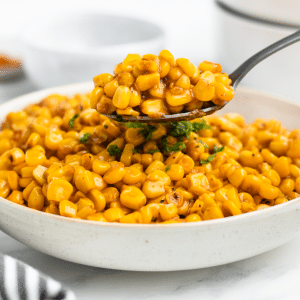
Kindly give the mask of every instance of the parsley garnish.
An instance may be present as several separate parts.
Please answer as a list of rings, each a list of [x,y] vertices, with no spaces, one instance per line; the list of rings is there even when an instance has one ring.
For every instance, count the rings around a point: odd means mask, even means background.
[[[136,149],[132,149],[133,154],[138,154],[139,153]]]
[[[123,116],[117,115],[116,117],[116,121],[121,122],[123,122],[124,121],[122,117]]]
[[[206,160],[201,159],[200,163],[203,164],[207,164],[211,162],[215,157],[217,153],[222,151],[224,150],[224,146],[222,147],[217,147],[215,144],[214,149],[215,152],[209,156],[208,157]]]
[[[164,152],[178,152],[186,149],[186,147],[184,143],[182,142],[178,142],[174,144],[170,147],[168,144],[167,137],[165,136],[163,136],[161,140],[161,142]]]
[[[207,125],[206,121],[202,119],[200,122],[193,122],[187,121],[173,122],[169,124],[169,134],[175,137],[183,138],[184,137],[189,138],[191,132],[196,132],[202,129],[210,129],[210,127],[211,126]]]
[[[107,149],[107,152],[108,150],[110,156],[120,156],[122,154],[122,150],[116,145],[109,145]]]
[[[157,152],[161,152],[160,151],[159,149],[155,149],[147,151],[148,154],[153,154]]]
[[[82,143],[87,143],[88,140],[91,135],[90,133],[86,133],[78,140]]]
[[[143,124],[145,123],[135,122],[128,122],[123,124],[124,125],[128,128],[140,128],[142,129],[137,132],[141,134],[142,134],[146,141],[149,141],[151,137],[153,132],[157,130],[157,125]]]
[[[201,144],[206,148],[210,148],[209,147],[206,143],[201,140],[196,141]],[[198,145],[196,148],[199,147]]]
[[[167,165],[165,169],[166,172],[171,169],[171,165]]]
[[[75,119],[79,117],[79,114],[75,114],[69,121],[68,123],[70,128],[73,128]]]

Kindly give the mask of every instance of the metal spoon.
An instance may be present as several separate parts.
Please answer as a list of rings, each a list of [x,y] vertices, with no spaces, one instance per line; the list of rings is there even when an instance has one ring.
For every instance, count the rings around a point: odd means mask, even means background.
[[[237,86],[247,73],[255,66],[263,60],[280,50],[300,40],[300,29],[298,31],[276,42],[260,51],[251,57],[228,76],[232,81],[232,85],[235,90]],[[123,122],[135,122],[150,123],[171,122],[194,119],[203,116],[212,114],[217,111],[223,108],[228,102],[223,105],[216,105],[206,108],[202,109],[198,109],[188,112],[176,114],[165,115],[163,118],[153,119],[147,116],[140,116],[136,117],[130,116],[122,116]],[[114,115],[110,115],[102,114],[112,119],[116,120],[121,116]]]

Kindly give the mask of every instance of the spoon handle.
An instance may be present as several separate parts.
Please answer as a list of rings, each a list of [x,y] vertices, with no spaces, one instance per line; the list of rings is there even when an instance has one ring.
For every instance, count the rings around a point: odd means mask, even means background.
[[[300,40],[300,30],[299,30],[294,33],[278,41],[267,47],[255,54],[247,60],[245,62],[229,75],[229,76],[232,81],[232,86],[235,88],[248,72],[255,66],[260,62],[268,57],[274,53]]]

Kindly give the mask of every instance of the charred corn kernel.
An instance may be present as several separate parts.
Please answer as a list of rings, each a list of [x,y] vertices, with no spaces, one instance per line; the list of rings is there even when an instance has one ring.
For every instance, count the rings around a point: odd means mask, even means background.
[[[186,222],[197,222],[202,221],[201,217],[197,214],[191,214],[189,215],[185,218]]]
[[[273,169],[278,173],[281,178],[287,177],[290,173],[290,163],[288,158],[283,156],[281,157],[280,157],[275,161],[273,165]]]
[[[233,173],[228,177],[229,182],[237,188],[240,186],[247,175],[247,172],[241,168],[237,168],[239,169],[235,169]]]
[[[184,169],[182,165],[178,164],[172,164],[174,165],[170,165],[170,169],[166,171],[167,175],[169,176],[171,180],[179,180],[183,179],[184,175]]]
[[[252,195],[253,195],[257,194],[259,190],[261,185],[262,185],[262,181],[257,177],[253,175],[246,175],[246,176],[242,182],[241,187],[242,190]]]
[[[72,218],[76,217],[77,211],[77,206],[73,203],[67,200],[62,200],[59,204],[59,212],[61,216],[70,217]]]
[[[7,199],[17,204],[23,205],[24,203],[23,199],[23,195],[21,191],[13,190],[11,194],[7,197]]]
[[[111,167],[104,175],[103,177],[104,181],[108,183],[109,184],[113,184],[117,182],[121,181],[124,176],[126,172],[123,164],[121,163],[117,163]]]
[[[128,186],[122,191],[120,196],[120,200],[123,205],[132,209],[137,210],[139,209],[146,204],[146,197],[143,192],[139,189],[135,187],[131,186]]]
[[[169,203],[171,204],[164,204],[160,206],[159,210],[160,216],[162,219],[163,220],[169,220],[177,216],[177,212],[178,212],[177,206],[173,203]]]
[[[105,197],[104,196],[100,191],[96,189],[92,189],[88,194],[88,196],[92,201],[94,203],[94,207],[96,211],[96,212],[100,212],[104,210],[106,203]]]
[[[121,162],[123,163],[125,167],[129,167],[131,164],[131,162],[133,154],[134,144],[127,143],[124,148],[121,156],[120,161]]]
[[[145,75],[140,75],[136,80],[136,85],[139,89],[141,91],[145,91],[149,89],[159,83],[160,79],[160,74],[157,72],[154,73]]]
[[[236,206],[234,202],[230,200],[226,200],[225,202],[224,200],[222,207],[222,211],[225,217],[234,216],[234,215],[238,215],[242,214],[241,209]]]
[[[104,218],[109,222],[118,222],[120,218],[124,216],[124,213],[121,208],[108,208],[104,213]]]
[[[102,176],[111,168],[111,165],[107,162],[106,161],[94,160],[93,163],[92,168],[93,172],[94,172]]]
[[[94,178],[91,172],[86,170],[85,170],[83,171],[75,176],[74,174],[74,178],[75,185],[77,188],[77,189],[84,193],[87,193],[92,189],[96,187],[95,184]]]
[[[176,65],[174,56],[167,50],[162,50],[159,55],[161,57],[167,61],[172,67],[176,67],[174,66]]]
[[[82,155],[82,166],[87,170],[92,170],[92,167],[94,159],[93,155],[88,153],[89,154],[86,154]]]
[[[295,187],[295,182],[291,179],[290,179],[286,178],[288,179],[283,179],[280,184],[279,187],[280,191],[284,194],[287,194],[293,191]]]
[[[203,220],[210,220],[215,219],[224,218],[224,216],[222,210],[216,205],[214,206],[208,207],[205,211],[203,215]]]
[[[113,105],[118,108],[123,109],[125,109],[129,104],[130,95],[130,90],[128,87],[124,86],[119,86],[116,90],[113,97]]]
[[[27,203],[29,208],[32,208],[36,210],[42,210],[44,206],[44,200],[45,202],[44,196],[42,192],[42,188],[38,186],[33,188],[28,198],[28,199]]]
[[[67,181],[61,178],[55,178],[48,184],[47,195],[47,199],[59,202],[63,200],[67,200],[70,198],[73,191],[73,186]],[[24,193],[26,189],[23,192],[24,197],[26,200]]]
[[[104,214],[102,213],[94,213],[96,214],[89,215],[87,216],[87,220],[102,222],[106,222],[108,221],[104,218]]]

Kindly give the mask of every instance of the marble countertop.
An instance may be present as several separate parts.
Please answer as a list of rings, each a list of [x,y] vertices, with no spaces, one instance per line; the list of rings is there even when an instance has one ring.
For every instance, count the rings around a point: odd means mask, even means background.
[[[14,257],[38,269],[66,285],[75,292],[78,300],[105,299],[163,299],[187,299],[191,300],[195,299],[244,300],[282,300],[299,299],[300,287],[299,283],[300,275],[300,236],[283,246],[263,254],[238,262],[216,267],[188,271],[166,272],[138,272],[113,270],[89,267],[68,262],[43,254],[22,244],[0,231],[0,252]]]

